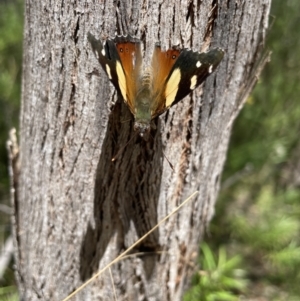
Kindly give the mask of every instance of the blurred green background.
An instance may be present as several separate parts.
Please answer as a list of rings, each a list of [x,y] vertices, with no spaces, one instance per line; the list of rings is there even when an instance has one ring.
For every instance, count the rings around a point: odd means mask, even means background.
[[[210,226],[209,233],[201,247],[200,271],[192,279],[193,286],[186,294],[184,300],[188,301],[257,300],[300,300],[300,176],[300,107],[298,97],[300,90],[300,41],[298,32],[300,28],[300,0],[273,0],[267,46],[272,52],[272,60],[266,67],[256,87],[237,120],[234,127],[227,162],[224,170],[222,187],[216,207],[216,214]],[[22,0],[0,2],[0,104],[1,108],[0,125],[0,246],[4,246],[10,236],[10,212],[7,151],[5,146],[9,129],[18,126],[21,84],[23,11]],[[3,272],[0,268],[0,300],[18,300],[13,272],[13,261]]]
[[[0,106],[1,110],[0,121],[0,246],[1,250],[0,255],[0,261],[1,263],[7,251],[4,247],[8,247],[11,236],[10,216],[11,212],[9,189],[8,166],[8,157],[6,149],[6,144],[9,130],[13,127],[18,128],[18,124],[20,105],[21,83],[22,61],[23,13],[23,1],[18,0],[4,1],[0,1]],[[10,259],[10,264],[6,269],[4,265],[0,264],[0,300],[18,300],[17,292],[15,284],[13,268],[13,261]]]

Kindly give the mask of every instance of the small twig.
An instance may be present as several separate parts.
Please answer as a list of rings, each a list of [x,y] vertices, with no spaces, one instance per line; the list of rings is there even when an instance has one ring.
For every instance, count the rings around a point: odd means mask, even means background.
[[[109,268],[110,276],[113,288],[114,296],[115,301],[117,301],[117,297],[114,283],[112,272],[111,273],[111,268]]]

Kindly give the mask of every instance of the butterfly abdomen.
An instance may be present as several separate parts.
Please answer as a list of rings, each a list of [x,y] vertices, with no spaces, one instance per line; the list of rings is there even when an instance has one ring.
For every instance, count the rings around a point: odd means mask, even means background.
[[[152,118],[150,104],[151,106],[151,93],[148,85],[142,85],[142,86],[137,95],[135,101],[135,122],[134,129],[139,132],[142,137],[144,133],[151,131],[150,130],[150,126],[151,120]]]

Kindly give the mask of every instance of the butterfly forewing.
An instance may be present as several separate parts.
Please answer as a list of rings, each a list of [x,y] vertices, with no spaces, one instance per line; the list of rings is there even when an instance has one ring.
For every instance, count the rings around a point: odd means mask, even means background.
[[[139,78],[141,78],[141,69],[142,61],[140,41],[129,36],[125,37],[121,36],[114,39],[107,39],[103,44],[90,33],[88,35],[88,39],[99,62],[120,95],[121,95],[133,114],[135,113],[135,103],[136,93],[139,83]]]
[[[176,49],[177,48],[170,49],[166,51],[162,51],[160,45],[156,43],[152,59],[151,69],[152,73],[151,79],[152,77],[151,93],[152,97],[151,110],[153,115],[159,115],[159,112],[163,112],[166,107],[166,101],[164,97],[165,93],[166,85],[166,81],[170,73],[180,54],[180,50]]]
[[[179,56],[172,67],[166,80],[164,85],[164,94],[160,94],[161,99],[157,103],[164,103],[165,107],[157,106],[153,113],[154,117],[159,115],[185,97],[204,81],[215,69],[223,58],[224,52],[221,48],[217,48],[205,53],[200,53],[185,49],[181,51]]]
[[[223,57],[224,53],[222,49],[217,48],[205,53],[200,53],[185,49],[181,52],[180,56],[177,61],[172,70],[168,81],[170,81],[172,74],[178,70],[180,70],[180,81],[178,87],[178,91],[171,105],[175,104],[190,93],[204,81],[216,68],[219,64]]]
[[[120,61],[120,58],[118,54],[117,48],[116,48],[114,43],[110,40],[108,40],[103,44],[98,40],[91,34],[89,32],[88,37],[88,39],[91,45],[96,57],[109,78],[114,85],[117,91],[121,94],[122,94],[122,92],[119,86],[118,80],[118,76],[116,70],[116,62]]]
[[[123,69],[125,77],[124,84],[126,87],[126,93],[127,103],[130,108],[132,113],[135,114],[135,102],[139,86],[141,85],[142,75],[141,73],[142,61],[141,44],[139,40],[134,38],[130,36],[117,36],[114,40]]]

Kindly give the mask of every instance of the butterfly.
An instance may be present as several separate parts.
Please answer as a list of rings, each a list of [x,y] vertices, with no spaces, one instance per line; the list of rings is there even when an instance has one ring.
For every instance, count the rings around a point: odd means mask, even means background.
[[[159,43],[156,42],[151,62],[149,67],[143,68],[142,52],[140,40],[129,35],[125,36],[117,36],[113,39],[106,39],[103,43],[95,38],[91,33],[88,33],[88,39],[92,47],[93,52],[110,80],[129,108],[134,117],[134,130],[138,132],[142,137],[150,131],[152,120],[166,111],[185,97],[198,86],[214,71],[221,61],[224,55],[224,51],[220,48],[216,48],[204,53],[195,52],[186,48],[182,49],[176,47],[163,51]]]

